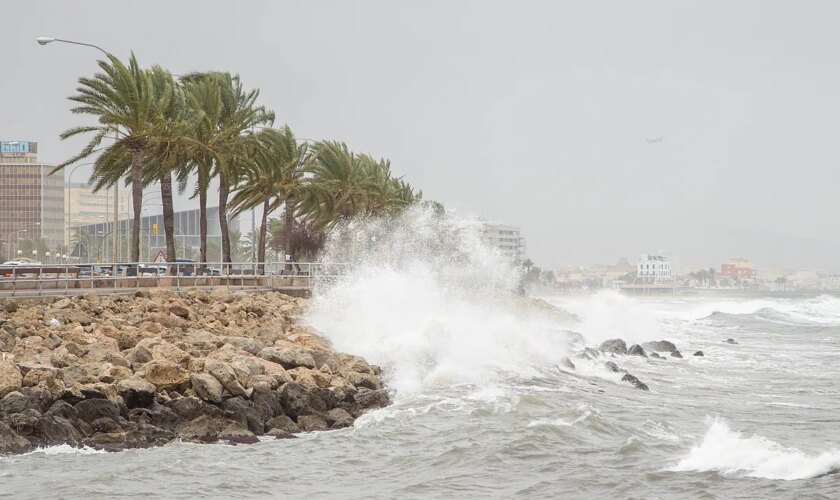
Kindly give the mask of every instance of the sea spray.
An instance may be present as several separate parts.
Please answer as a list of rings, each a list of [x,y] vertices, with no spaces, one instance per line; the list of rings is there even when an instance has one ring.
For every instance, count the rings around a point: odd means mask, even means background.
[[[701,443],[690,451],[689,455],[682,459],[671,471],[718,471],[724,474],[741,474],[751,477],[790,480],[812,478],[840,470],[840,450],[834,450],[811,456],[793,448],[787,448],[762,436],[742,437],[740,433],[732,431],[724,420],[717,418],[712,421],[708,430]]]
[[[347,275],[316,291],[307,321],[328,336],[338,349],[344,348],[384,367],[389,385],[400,396],[419,393],[427,386],[445,384],[494,384],[501,376],[536,376],[541,369],[555,365],[567,354],[568,341],[559,322],[544,315],[534,315],[517,296],[520,271],[481,239],[480,222],[442,215],[424,207],[415,207],[396,217],[362,221],[330,238],[324,257],[326,261],[349,261],[351,265]]]

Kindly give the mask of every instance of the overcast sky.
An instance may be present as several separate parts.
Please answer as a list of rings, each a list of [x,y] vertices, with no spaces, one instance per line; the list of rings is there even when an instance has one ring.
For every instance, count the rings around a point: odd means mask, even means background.
[[[38,141],[42,159],[58,162],[78,151],[82,141],[59,141],[59,132],[89,119],[68,113],[77,78],[96,71],[97,50],[63,44],[36,45],[35,37],[46,36],[92,42],[123,58],[133,50],[143,65],[161,64],[177,74],[214,68],[239,73],[245,84],[262,89],[261,100],[301,137],[345,140],[353,149],[391,158],[394,171],[449,207],[522,226],[530,258],[548,268],[570,263],[606,263],[665,248],[680,255],[685,265],[710,266],[735,255],[751,258],[761,264],[840,269],[839,193],[840,71],[838,64],[840,2],[748,2],[448,1],[382,2],[319,1],[14,1],[2,2],[0,139]],[[645,140],[662,136],[660,144]]]

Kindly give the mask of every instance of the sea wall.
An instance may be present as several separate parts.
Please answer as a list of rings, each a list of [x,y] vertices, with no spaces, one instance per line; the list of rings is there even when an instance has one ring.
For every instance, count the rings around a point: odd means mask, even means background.
[[[297,320],[308,300],[273,292],[244,293],[221,290],[178,292],[155,289],[128,296],[99,296],[92,294],[80,297],[48,299],[39,304],[23,304],[10,299],[0,301],[0,454],[27,452],[33,448],[65,444],[115,451],[161,445],[172,441],[252,443],[265,435],[286,439],[300,432],[334,429],[350,426],[366,410],[387,405],[390,399],[382,386],[379,369],[360,357],[334,351],[327,340]]]

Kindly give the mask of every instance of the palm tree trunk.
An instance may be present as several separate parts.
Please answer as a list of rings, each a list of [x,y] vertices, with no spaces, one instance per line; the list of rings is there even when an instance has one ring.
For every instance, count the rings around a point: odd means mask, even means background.
[[[225,174],[220,171],[219,174],[219,217],[222,248],[222,261],[228,263],[232,262],[231,257],[231,248],[229,231],[227,217],[227,204],[229,193],[229,188]]]
[[[258,261],[260,262],[260,270],[261,274],[265,274],[265,262],[267,239],[267,223],[269,212],[269,206],[271,194],[268,191],[265,196],[263,207],[263,211],[261,219],[261,224],[259,236]]]
[[[164,230],[166,243],[166,259],[171,264],[175,263],[177,258],[176,254],[175,239],[174,216],[174,211],[172,191],[172,184],[171,173],[168,172],[160,177],[160,184],[161,196],[163,207]],[[170,270],[176,269],[171,266]]]
[[[202,264],[202,271],[205,269],[207,260],[207,235],[208,231],[207,224],[207,211],[208,193],[205,187],[207,185],[206,174],[200,166],[198,170],[199,202],[199,222],[200,244],[200,257],[199,259]]]
[[[291,256],[292,261],[294,260],[293,245],[293,234],[294,230],[296,201],[293,196],[287,195],[285,202],[284,243],[284,253]]]
[[[143,151],[136,150],[132,152],[130,172],[132,199],[133,217],[133,221],[131,237],[131,262],[136,263],[140,261],[140,236],[142,213],[143,186],[142,182],[143,168]]]

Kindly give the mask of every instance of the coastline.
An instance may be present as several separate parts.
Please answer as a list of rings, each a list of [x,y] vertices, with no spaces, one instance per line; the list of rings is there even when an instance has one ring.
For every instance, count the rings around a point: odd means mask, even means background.
[[[297,319],[309,301],[273,292],[243,293],[223,290],[178,292],[156,289],[136,292],[133,297],[85,295],[80,297],[42,299],[41,304],[22,304],[10,299],[0,301],[0,455],[22,453],[38,448],[64,444],[113,451],[162,445],[175,440],[205,443],[222,441],[234,444],[256,443],[261,435],[292,439],[297,433],[349,427],[365,411],[390,404],[377,367],[369,364],[363,358],[334,351],[327,340]]]

